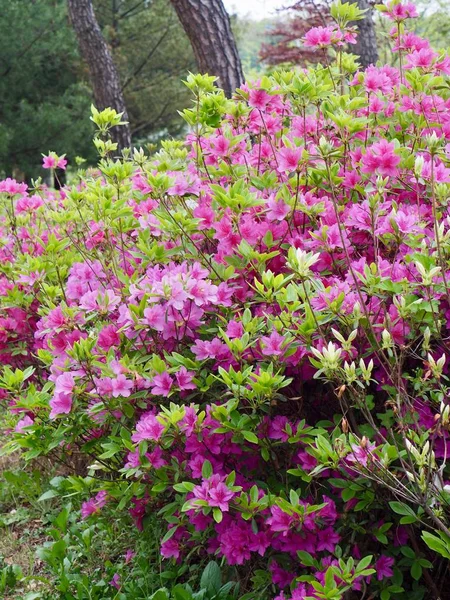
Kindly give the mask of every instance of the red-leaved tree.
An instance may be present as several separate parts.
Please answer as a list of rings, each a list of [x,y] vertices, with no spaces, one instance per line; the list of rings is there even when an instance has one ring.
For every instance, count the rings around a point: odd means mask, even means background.
[[[333,22],[330,13],[331,2],[327,0],[298,0],[295,4],[289,5],[281,9],[281,13],[288,13],[274,28],[271,33],[273,41],[262,45],[260,55],[263,61],[273,66],[285,63],[297,64],[316,63],[323,59],[323,54],[319,53],[313,48],[304,46],[302,39],[307,31],[315,27],[325,27]],[[358,31],[357,43],[349,48],[353,53],[358,55],[360,64],[364,67],[377,62],[378,56],[375,29],[372,16],[372,9],[370,0],[358,0],[357,5],[362,10],[366,10],[365,17],[355,23]]]

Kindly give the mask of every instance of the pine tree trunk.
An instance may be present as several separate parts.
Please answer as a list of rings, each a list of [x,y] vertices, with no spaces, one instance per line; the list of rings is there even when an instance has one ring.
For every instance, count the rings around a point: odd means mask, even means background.
[[[206,74],[218,76],[220,85],[228,97],[244,82],[241,63],[231,28],[229,17],[224,7],[222,0],[171,0],[180,21],[191,43],[199,71]]]
[[[362,67],[365,68],[371,64],[375,64],[378,59],[378,54],[376,36],[372,13],[373,13],[372,6],[368,0],[355,0],[360,9],[369,9],[365,14],[365,18],[356,22],[358,30],[358,36],[356,45],[352,45],[349,50],[360,57],[359,61]]]
[[[90,74],[96,107],[100,110],[110,107],[123,114],[123,120],[127,121],[128,117],[120,83],[119,76],[107,44],[103,36],[94,12],[92,0],[68,0],[69,15],[76,34],[81,54],[88,66]],[[124,125],[111,129],[112,140],[118,143],[119,150],[130,147],[131,143],[130,125]]]

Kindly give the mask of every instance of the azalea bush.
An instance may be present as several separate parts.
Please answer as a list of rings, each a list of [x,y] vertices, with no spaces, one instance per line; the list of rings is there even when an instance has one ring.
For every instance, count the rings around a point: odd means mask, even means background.
[[[450,58],[407,30],[405,22],[416,13],[412,5],[393,2],[381,8],[393,22],[392,43],[399,56],[399,68],[372,65],[363,73],[343,45],[354,40],[354,22],[363,15],[355,6],[337,3],[331,11],[336,24],[309,32],[305,41],[324,57],[314,68],[282,72],[245,85],[228,101],[211,76],[189,76],[186,83],[193,95],[193,106],[182,114],[190,129],[185,141],[166,141],[152,157],[137,148],[118,159],[108,133],[122,118],[112,110],[94,111],[99,168],[78,174],[73,184],[57,192],[36,183],[30,188],[9,178],[1,183],[1,395],[11,429],[6,450],[21,450],[29,461],[44,454],[70,466],[73,455],[83,458],[82,465],[64,480],[63,495],[79,501],[82,523],[135,523],[136,548],[156,516],[162,530],[157,547],[169,576],[155,583],[155,599],[205,597],[199,576],[212,560],[223,570],[216,597],[287,600],[357,598],[441,598],[450,556],[449,420],[450,248]],[[47,557],[57,548],[61,598],[81,598],[66,576],[68,534],[55,528],[46,547]],[[120,569],[102,590],[102,598],[126,598],[126,571],[139,558],[131,547],[127,562],[117,556]],[[44,159],[50,170],[66,161],[53,153]]]

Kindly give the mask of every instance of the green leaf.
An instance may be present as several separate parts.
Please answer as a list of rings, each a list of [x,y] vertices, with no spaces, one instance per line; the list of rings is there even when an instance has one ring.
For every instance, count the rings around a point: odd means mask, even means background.
[[[210,561],[204,570],[201,577],[200,584],[202,589],[206,589],[211,597],[219,592],[222,584],[222,580],[221,571],[219,565],[214,561]]]
[[[422,532],[422,538],[430,549],[433,550],[445,558],[450,559],[450,539],[445,540],[441,538],[446,534],[442,534],[439,532],[440,537],[439,537],[428,532]]]
[[[371,562],[373,558],[373,555],[367,555],[358,562],[356,570],[359,571],[361,571],[367,568]]]
[[[219,523],[222,521],[223,517],[222,512],[219,508],[215,507],[213,509],[213,517],[216,522]]]
[[[401,553],[406,557],[414,560],[416,555],[415,554],[415,553],[412,549],[407,546],[402,546],[401,549]]]
[[[181,585],[179,584],[172,588],[172,595],[174,599],[175,600],[190,600],[195,597]]]
[[[297,555],[303,565],[309,567],[314,566],[315,562],[313,557],[312,556],[312,555],[305,551],[297,551]]]
[[[396,514],[403,515],[410,517],[415,517],[415,514],[413,510],[407,505],[403,503],[396,501],[392,501],[388,503],[390,507]]]
[[[41,502],[58,496],[59,495],[57,491],[55,490],[50,489],[44,493],[38,498],[38,502]]]
[[[414,562],[411,568],[411,575],[417,582],[422,576],[422,568],[419,562]]]
[[[161,588],[161,589],[156,591],[155,593],[150,596],[150,600],[170,600],[169,591],[165,588]]]
[[[242,431],[242,434],[245,439],[251,443],[256,444],[258,444],[258,440],[257,436],[253,433],[249,431]]]
[[[400,519],[400,524],[404,525],[405,524],[410,524],[418,521],[418,518],[414,515],[410,515],[412,516],[405,516]]]
[[[203,479],[208,479],[212,476],[213,472],[212,466],[210,461],[209,460],[205,460],[202,466],[202,475]]]

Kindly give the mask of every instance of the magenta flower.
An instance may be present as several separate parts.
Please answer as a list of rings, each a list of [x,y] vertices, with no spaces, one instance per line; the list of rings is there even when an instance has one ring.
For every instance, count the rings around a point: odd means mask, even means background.
[[[34,424],[34,421],[30,416],[26,415],[21,419],[19,420],[14,429],[14,431],[18,433],[22,433],[24,428],[30,426]]]
[[[111,382],[112,390],[111,394],[114,398],[123,397],[128,397],[131,395],[131,391],[133,387],[133,382],[126,379],[125,375],[119,374],[116,379],[112,379]]]
[[[56,168],[57,164],[57,158],[51,155],[47,155],[49,156],[44,156],[43,161],[42,163],[44,168],[48,169],[52,169]]]
[[[270,508],[271,516],[266,521],[270,528],[274,532],[280,532],[284,534],[282,535],[287,535],[294,523],[294,518],[290,515],[286,513],[278,506],[275,505]]]
[[[180,422],[181,424],[181,428],[186,434],[188,436],[192,435],[195,429],[197,422],[197,412],[193,406],[185,406],[185,412],[184,416]]]
[[[187,370],[185,367],[181,367],[175,375],[177,381],[178,387],[182,390],[194,390],[197,386],[192,381],[195,375],[195,373]]]
[[[418,17],[416,6],[412,2],[400,3],[395,2],[391,1],[387,6],[387,16],[392,20],[398,22],[404,21],[408,18],[414,18]]]
[[[231,339],[237,338],[241,338],[244,332],[244,330],[243,326],[241,322],[234,320],[232,320],[228,322],[228,323],[226,331],[227,336]],[[450,148],[450,143],[449,146]]]
[[[144,311],[144,317],[143,322],[148,325],[152,328],[162,333],[167,326],[167,311],[161,305],[157,304],[152,307],[146,308]]]
[[[210,506],[219,508],[224,512],[228,511],[229,507],[229,501],[234,497],[235,493],[228,488],[224,483],[220,482],[213,487],[209,488],[209,495],[208,502]]]
[[[55,384],[55,391],[59,393],[71,394],[75,386],[75,383],[73,373],[65,372],[57,377]]]
[[[53,396],[49,403],[51,409],[50,415],[50,419],[54,419],[57,416],[61,414],[66,414],[70,413],[72,406],[72,393],[56,392],[56,390]]]
[[[81,511],[81,515],[83,519],[84,519],[100,511],[100,509],[104,507],[107,501],[107,492],[104,490],[100,490],[96,496],[92,498],[87,501],[82,503]]]
[[[161,544],[160,551],[162,556],[167,559],[172,558],[178,559],[180,556],[180,547],[179,543],[176,539],[172,538]]]
[[[43,159],[42,164],[44,168],[49,169],[53,169],[57,168],[66,170],[67,160],[65,159],[65,155],[58,156],[55,152],[50,152],[47,156],[43,154]]]
[[[261,336],[262,354],[269,356],[279,356],[283,355],[284,351],[284,346],[286,342],[285,338],[277,332],[273,331],[270,336]]]
[[[267,205],[269,209],[267,213],[267,218],[271,221],[281,221],[291,212],[291,207],[282,200],[281,199],[277,201],[273,198],[268,200]]]
[[[385,140],[382,140],[373,144],[367,148],[366,153],[362,158],[362,170],[364,173],[377,174],[384,176],[396,176],[398,172],[397,166],[401,159],[394,153],[395,147],[393,142],[389,142]]]
[[[320,551],[326,550],[332,553],[335,551],[335,546],[339,543],[340,537],[331,527],[329,527],[322,530],[317,531],[317,550]]]
[[[120,582],[120,577],[118,573],[115,573],[113,577],[109,582],[109,586],[110,585],[114,587],[118,590],[120,590],[121,587]]]
[[[417,51],[412,52],[407,55],[406,60],[405,69],[419,68],[428,69],[432,66],[434,61],[438,54],[432,51],[431,48],[424,48]]]
[[[170,393],[173,384],[173,380],[167,372],[163,373],[155,376],[151,383],[151,390],[152,394],[165,397],[168,397]]]
[[[344,459],[348,462],[360,466],[367,467],[369,460],[373,460],[375,458],[372,453],[376,446],[374,443],[369,442],[364,446],[353,444],[352,447],[353,452],[349,453]]]
[[[279,150],[277,155],[279,170],[283,172],[291,172],[296,171],[299,165],[302,156],[303,148],[299,147],[291,148],[286,147]]]
[[[24,183],[18,183],[15,179],[7,178],[7,179],[0,181],[0,192],[7,193],[11,195],[21,194],[25,193],[27,189],[27,185]]]
[[[335,36],[333,28],[329,26],[325,27],[319,26],[310,29],[305,35],[304,40],[304,45],[308,47],[317,47],[322,48],[328,46],[332,44]]]
[[[265,90],[259,89],[251,89],[249,93],[249,100],[248,102],[251,107],[259,109],[264,110],[269,102],[270,102],[272,97]]]
[[[117,327],[112,324],[106,326],[99,332],[98,339],[98,346],[103,350],[107,351],[111,348],[120,344],[120,337],[117,331]]]
[[[219,508],[224,512],[228,512],[229,508],[229,502],[237,493],[231,490],[230,490],[224,482],[224,478],[217,474],[213,474],[209,479],[203,481],[201,485],[195,487],[193,491],[194,497],[207,502],[209,506]]]
[[[138,442],[145,440],[158,441],[161,437],[166,427],[160,423],[157,418],[153,413],[148,413],[142,416],[136,426],[136,431],[131,438],[133,442]]]
[[[386,577],[393,577],[393,572],[394,558],[385,555],[381,555],[374,565],[376,572],[376,576],[379,581]]]

